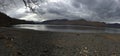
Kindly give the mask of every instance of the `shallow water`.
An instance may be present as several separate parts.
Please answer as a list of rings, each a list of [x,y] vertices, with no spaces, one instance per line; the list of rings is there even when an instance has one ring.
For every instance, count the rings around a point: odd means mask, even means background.
[[[86,26],[72,25],[50,25],[36,24],[19,24],[21,25],[16,25],[12,27],[16,28],[29,29],[41,31],[50,31],[63,32],[73,32],[86,33],[120,33],[120,29],[116,28],[107,28],[93,27]]]

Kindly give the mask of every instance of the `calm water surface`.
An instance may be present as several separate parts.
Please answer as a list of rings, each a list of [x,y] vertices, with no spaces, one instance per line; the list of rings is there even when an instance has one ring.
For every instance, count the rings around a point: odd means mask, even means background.
[[[13,26],[16,28],[27,29],[31,29],[41,31],[50,31],[63,32],[74,32],[87,33],[120,33],[120,29],[116,28],[105,28],[93,27],[85,26],[71,25],[48,25],[34,24],[19,24],[21,25],[17,25]]]

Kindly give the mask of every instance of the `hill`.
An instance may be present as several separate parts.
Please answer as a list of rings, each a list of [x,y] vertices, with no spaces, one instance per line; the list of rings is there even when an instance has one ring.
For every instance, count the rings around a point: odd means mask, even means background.
[[[20,20],[13,18],[12,18],[1,12],[0,13],[0,26],[9,26],[19,24],[31,24],[35,22],[29,21]]]
[[[73,20],[61,19],[56,19],[52,20],[48,20],[41,23],[43,24],[47,24],[56,25],[74,25],[87,26],[99,27],[103,27],[116,28],[120,28],[120,24],[114,23],[116,24],[110,24],[103,22],[89,21],[82,19],[77,20]]]
[[[105,27],[107,25],[103,22],[99,22],[87,21],[83,19],[76,20],[72,20],[62,19],[57,19],[53,20],[50,20],[42,22],[44,24],[48,24],[61,25],[77,25],[90,26],[103,27]]]

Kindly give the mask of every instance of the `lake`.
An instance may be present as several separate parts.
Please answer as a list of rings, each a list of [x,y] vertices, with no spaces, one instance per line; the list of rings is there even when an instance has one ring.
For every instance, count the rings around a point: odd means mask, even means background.
[[[25,29],[29,29],[41,31],[49,31],[62,32],[73,32],[86,33],[120,33],[120,29],[116,28],[109,28],[103,27],[105,28],[95,27],[86,26],[74,25],[50,25],[36,24],[22,24],[18,25],[14,25],[13,27],[16,28]]]

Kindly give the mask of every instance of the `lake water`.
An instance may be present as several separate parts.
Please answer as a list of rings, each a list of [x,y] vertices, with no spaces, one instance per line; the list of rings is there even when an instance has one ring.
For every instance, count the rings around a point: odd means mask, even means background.
[[[15,28],[28,29],[36,30],[41,31],[49,31],[62,32],[73,32],[86,33],[120,33],[120,29],[116,28],[107,28],[93,27],[86,26],[72,25],[48,25],[34,24],[19,24],[21,25],[16,25],[14,26]]]

